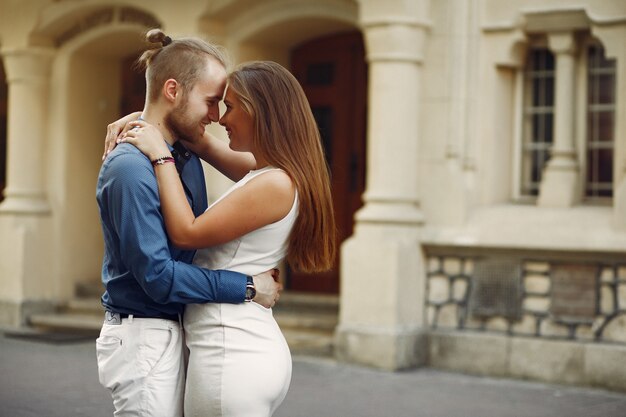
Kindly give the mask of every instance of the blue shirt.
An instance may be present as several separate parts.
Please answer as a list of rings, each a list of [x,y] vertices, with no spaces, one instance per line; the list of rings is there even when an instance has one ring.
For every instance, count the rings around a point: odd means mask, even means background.
[[[101,301],[105,308],[115,312],[148,316],[157,316],[163,314],[176,314],[182,312],[184,304],[214,302],[240,303],[245,299],[246,276],[235,272],[206,270],[191,264],[196,251],[178,249],[169,242],[160,210],[160,201],[156,177],[150,161],[135,146],[128,144],[119,144],[102,164],[98,180],[96,194],[102,225],[105,247],[102,269],[102,281],[106,289]],[[197,217],[207,208],[206,186],[201,164],[197,156],[189,152],[181,174],[187,197]]]

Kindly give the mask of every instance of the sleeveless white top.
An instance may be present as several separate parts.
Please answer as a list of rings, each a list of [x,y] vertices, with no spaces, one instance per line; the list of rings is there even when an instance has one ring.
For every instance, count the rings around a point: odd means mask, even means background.
[[[277,222],[264,226],[234,240],[220,245],[198,250],[194,259],[193,264],[209,269],[222,269],[234,271],[247,275],[255,275],[269,270],[277,266],[287,253],[289,235],[294,224],[298,213],[298,195],[296,190],[294,201],[290,210],[286,216]],[[267,167],[251,171],[234,185],[217,200],[209,206],[208,210],[232,192],[241,187],[254,178],[266,172],[280,169],[272,167]]]

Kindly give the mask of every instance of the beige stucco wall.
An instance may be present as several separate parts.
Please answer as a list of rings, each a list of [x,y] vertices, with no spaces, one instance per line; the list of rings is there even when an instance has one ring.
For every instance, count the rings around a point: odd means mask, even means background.
[[[143,0],[103,1],[0,0],[0,49],[14,79],[21,72],[14,53],[39,51],[31,61],[50,59],[49,76],[39,77],[36,86],[27,83],[10,91],[19,93],[18,101],[42,104],[45,111],[19,106],[11,107],[9,145],[21,150],[10,161],[10,182],[29,192],[0,205],[0,324],[20,325],[31,310],[51,307],[72,297],[76,282],[98,280],[103,250],[94,191],[106,125],[117,117],[121,59],[143,48],[140,35],[152,19],[174,36],[193,35],[212,39],[227,47],[235,63],[252,59],[273,59],[288,67],[290,50],[301,42],[336,32],[358,29],[364,34],[369,70],[368,159],[365,207],[357,213],[356,232],[342,247],[340,324],[337,330],[338,354],[344,359],[390,369],[417,365],[428,360],[427,321],[424,305],[426,282],[423,248],[430,245],[451,248],[521,248],[525,250],[622,254],[626,245],[626,142],[626,117],[617,117],[615,159],[616,198],[604,205],[575,204],[571,207],[539,207],[535,201],[519,202],[516,190],[520,121],[520,73],[528,43],[527,25],[554,12],[587,16],[587,30],[603,43],[609,56],[617,59],[617,102],[619,115],[626,102],[626,5],[622,0],[585,1],[551,0],[187,0],[179,2],[153,0],[148,8]],[[126,22],[117,18],[89,30],[75,25],[100,10],[120,10],[131,7],[139,14]],[[205,167],[211,201],[231,183],[209,167]],[[64,42],[64,32],[75,27],[79,34]],[[211,130],[224,138],[223,131],[215,125]],[[574,143],[582,143],[582,133],[577,131]]]
[[[602,42],[610,56],[618,60],[617,103],[626,103],[623,81],[624,43],[615,44],[625,27],[626,3],[609,1],[585,1],[572,4],[566,1],[476,1],[464,2],[448,1],[433,2],[431,16],[433,23],[426,48],[422,102],[423,121],[420,139],[420,187],[424,212],[427,221],[424,240],[435,243],[455,243],[463,245],[485,245],[548,248],[576,248],[623,251],[625,234],[616,227],[615,218],[626,217],[621,206],[598,207],[583,204],[561,209],[538,207],[535,202],[516,204],[516,175],[518,171],[519,123],[517,114],[522,107],[516,84],[528,40],[524,31],[528,14],[544,11],[582,11],[590,20],[588,30]],[[615,178],[618,185],[623,175],[625,124],[623,117],[617,117],[616,136]],[[584,135],[579,129],[576,142],[582,142]]]

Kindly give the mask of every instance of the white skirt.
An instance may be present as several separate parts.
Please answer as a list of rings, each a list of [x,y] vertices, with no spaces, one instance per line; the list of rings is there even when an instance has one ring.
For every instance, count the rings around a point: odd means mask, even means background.
[[[292,365],[290,352],[284,337],[272,315],[272,310],[253,302],[238,304],[193,304],[186,307],[184,318],[184,325],[189,355],[184,405],[185,417],[270,417],[283,400],[288,390],[291,378]]]

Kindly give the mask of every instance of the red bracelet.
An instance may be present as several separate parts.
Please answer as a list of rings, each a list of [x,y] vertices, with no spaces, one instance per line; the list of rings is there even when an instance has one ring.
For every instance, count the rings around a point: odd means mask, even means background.
[[[162,165],[166,163],[175,163],[175,159],[173,157],[169,156],[170,157],[161,157],[151,161],[151,162],[153,166]]]

